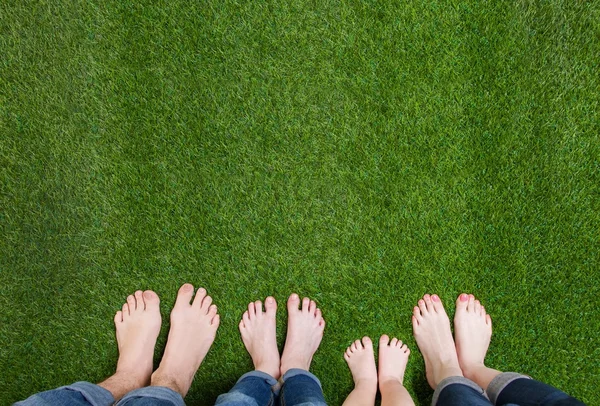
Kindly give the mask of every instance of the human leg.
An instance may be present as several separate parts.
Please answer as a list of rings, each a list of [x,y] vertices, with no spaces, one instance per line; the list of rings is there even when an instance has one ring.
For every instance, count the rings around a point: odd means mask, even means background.
[[[26,400],[16,404],[24,406],[52,404],[97,405],[110,405],[117,401],[129,392],[149,384],[153,366],[154,347],[160,330],[161,320],[158,296],[152,291],[139,291],[127,297],[127,301],[117,313],[114,318],[119,353],[119,357],[115,374],[97,385],[85,382],[80,382],[53,390],[34,395]]]
[[[346,399],[343,404],[345,406],[370,406],[375,404],[375,400],[377,389],[377,372],[375,363],[372,340],[368,337],[363,337],[362,342],[357,340],[349,346],[344,354],[344,357],[351,371],[355,386],[353,390]]]
[[[302,301],[301,309],[299,309],[300,301],[298,295],[292,294],[288,300],[287,306],[288,312],[288,327],[286,341],[281,360],[281,373],[283,382],[280,397],[281,405],[326,405],[323,395],[320,382],[309,370],[312,359],[322,340],[325,323],[320,309],[318,309],[315,302],[305,297]]]
[[[194,293],[194,287],[190,284],[184,284],[179,290],[175,305],[170,315],[171,325],[164,354],[159,367],[151,376],[151,386],[167,388],[177,393],[183,398],[187,393],[191,385],[193,378],[213,343],[220,320],[216,305],[212,304],[212,299],[203,288],[199,288],[191,304]]]
[[[228,393],[220,395],[217,400],[216,405],[220,406],[233,405],[272,405],[275,400],[273,388],[277,386],[277,380],[280,376],[280,358],[276,340],[276,315],[277,303],[273,297],[268,297],[265,301],[265,312],[261,301],[251,302],[248,306],[248,310],[244,312],[242,319],[239,324],[242,340],[254,363],[255,371],[249,373],[242,376]]]
[[[403,385],[404,374],[410,353],[408,347],[396,338],[391,339],[386,335],[381,335],[379,342],[379,365],[378,378],[382,401],[382,406],[414,405],[413,400],[407,390]]]
[[[535,405],[583,405],[580,401],[549,385],[533,380],[526,376],[510,372],[506,373],[485,366],[484,361],[492,336],[492,325],[491,318],[486,312],[480,301],[469,295],[462,293],[458,298],[456,303],[455,326],[455,337],[459,363],[465,376],[475,382],[486,391],[490,400],[495,404],[506,404],[513,403],[526,405],[530,404]]]

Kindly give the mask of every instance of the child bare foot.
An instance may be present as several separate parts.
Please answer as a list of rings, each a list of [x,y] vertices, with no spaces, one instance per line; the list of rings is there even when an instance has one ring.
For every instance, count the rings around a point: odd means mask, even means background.
[[[194,287],[190,284],[184,284],[179,290],[176,302],[171,314],[171,326],[164,355],[159,367],[152,376],[152,385],[169,387],[185,397],[190,387],[195,374],[213,343],[220,320],[216,306],[212,304],[212,299],[203,288],[199,288],[192,303],[190,302],[194,294]]]
[[[314,354],[319,347],[323,334],[325,323],[320,309],[318,309],[315,302],[305,297],[302,301],[302,308],[299,310],[300,300],[297,294],[292,294],[288,300],[287,304],[288,312],[288,325],[286,341],[283,353],[281,359],[281,375],[284,375],[289,369],[298,368],[308,371]]]
[[[418,306],[414,307],[412,316],[413,332],[419,348],[425,360],[426,372],[427,379],[431,387],[435,390],[440,381],[450,376],[463,376],[460,368],[448,317],[438,296],[426,294],[423,298],[418,301]]]
[[[148,290],[143,292],[139,290],[133,295],[128,296],[127,301],[117,313],[114,318],[119,354],[116,372],[112,377],[101,383],[99,385],[110,391],[116,400],[120,399],[124,394],[132,390],[149,385],[153,367],[153,359],[155,346],[161,325],[161,318],[159,306],[160,301],[155,292]]]
[[[344,357],[351,371],[355,385],[354,389],[347,398],[343,405],[347,406],[353,406],[364,405],[369,406],[374,405],[377,388],[377,372],[376,368],[372,340],[368,337],[363,337],[362,342],[357,340],[349,346],[344,354]]]
[[[491,317],[487,314],[482,304],[472,295],[463,294],[458,297],[456,304],[456,311],[454,319],[456,347],[459,363],[465,377],[472,380],[485,389],[491,380],[501,372],[486,367],[484,364],[484,359],[490,343],[492,334],[492,324]]]
[[[396,338],[391,339],[386,335],[381,335],[379,343],[379,382],[380,386],[390,380],[398,381],[401,384],[403,384],[404,375],[410,353],[410,351],[406,345]]]
[[[245,347],[251,356],[256,370],[264,372],[272,376],[278,380],[280,376],[280,358],[276,340],[276,321],[275,317],[277,308],[277,303],[273,297],[268,297],[265,301],[265,311],[263,312],[261,301],[251,302],[248,306],[248,310],[244,312],[242,319],[239,324],[240,331]]]
[[[388,335],[381,335],[379,342],[379,386],[382,398],[382,406],[414,405],[411,396],[403,385],[404,376],[410,352],[406,344],[394,337],[391,341]]]

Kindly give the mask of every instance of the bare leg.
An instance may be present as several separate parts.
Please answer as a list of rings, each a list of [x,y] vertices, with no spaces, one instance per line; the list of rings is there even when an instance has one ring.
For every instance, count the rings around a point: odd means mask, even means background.
[[[318,348],[322,339],[325,323],[320,309],[318,309],[315,302],[305,297],[302,301],[302,308],[299,310],[300,300],[297,294],[292,294],[288,300],[287,306],[288,310],[288,327],[286,341],[283,353],[281,359],[281,375],[284,375],[289,369],[298,368],[308,371],[314,354]]]
[[[404,374],[410,353],[408,347],[396,338],[391,339],[386,335],[381,335],[379,343],[379,387],[382,398],[382,406],[415,405],[407,390],[403,385]]]
[[[199,288],[192,303],[190,304],[195,288],[190,284],[184,284],[179,290],[176,302],[171,314],[171,325],[165,352],[159,367],[152,375],[151,385],[167,387],[179,393],[185,397],[191,385],[194,376],[207,353],[213,343],[220,320],[216,306],[212,304],[212,299],[203,288]]]
[[[377,372],[375,364],[374,354],[372,340],[368,337],[363,337],[362,342],[358,339],[348,347],[344,355],[344,357],[351,371],[355,385],[354,389],[348,396],[342,405],[346,406],[374,406],[377,389]]]
[[[473,295],[461,294],[458,298],[456,304],[456,312],[454,320],[456,347],[460,365],[465,377],[473,381],[485,390],[493,379],[502,372],[484,366],[484,359],[490,343],[492,332],[492,323],[491,318],[485,311],[479,300],[476,300]]]
[[[248,310],[244,313],[239,325],[240,332],[245,346],[252,358],[256,370],[264,372],[272,376],[278,380],[280,376],[280,358],[276,340],[276,321],[275,317],[277,308],[277,303],[273,297],[268,297],[265,302],[265,312],[262,311],[262,301],[251,302],[248,306]]]
[[[447,377],[456,376],[463,376],[458,360],[458,358],[450,327],[449,319],[438,296],[426,294],[422,299],[418,301],[418,307],[414,306],[412,319],[414,335],[420,350],[425,360],[427,381],[434,390],[440,382]]]
[[[154,350],[161,324],[161,317],[159,307],[159,299],[155,292],[149,291],[136,291],[134,295],[128,296],[127,301],[123,306],[121,311],[117,312],[114,319],[119,352],[119,357],[115,374],[97,385],[110,391],[116,402],[129,392],[148,385],[152,374]]]

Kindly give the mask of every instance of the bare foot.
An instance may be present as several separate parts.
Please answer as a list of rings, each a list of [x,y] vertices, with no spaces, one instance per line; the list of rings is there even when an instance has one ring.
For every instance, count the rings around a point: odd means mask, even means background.
[[[475,299],[473,295],[469,295],[462,293],[458,298],[456,304],[456,311],[454,319],[456,347],[459,363],[465,377],[474,381],[485,389],[491,380],[501,372],[486,367],[484,364],[484,359],[490,343],[492,334],[492,323],[491,318],[486,312],[480,301]]]
[[[368,337],[363,337],[362,342],[357,340],[349,346],[344,354],[344,357],[351,371],[355,385],[364,384],[368,387],[372,387],[375,392],[377,388],[377,373],[374,356],[373,345],[371,339]]]
[[[305,298],[302,301],[302,306],[299,310],[300,300],[297,294],[292,294],[288,300],[287,305],[289,315],[288,320],[287,338],[281,360],[281,376],[290,369],[297,368],[308,371],[314,354],[319,347],[323,334],[325,323],[320,309],[318,309],[315,302]]]
[[[161,318],[159,306],[160,300],[155,292],[148,290],[144,292],[137,290],[134,295],[130,295],[121,310],[117,312],[114,318],[119,353],[119,357],[115,374],[99,385],[110,391],[116,400],[120,399],[123,395],[132,390],[149,385],[153,367],[153,359],[155,346],[161,325]]]
[[[353,390],[344,402],[343,406],[371,406],[375,404],[375,400],[377,389],[377,372],[376,368],[372,340],[368,337],[363,337],[361,341],[357,340],[349,346],[344,354],[344,357],[351,371],[355,385]]]
[[[171,326],[165,351],[159,367],[152,376],[152,385],[169,387],[185,397],[190,387],[195,374],[213,343],[220,320],[216,306],[212,304],[212,299],[203,288],[199,288],[192,303],[190,304],[195,288],[190,284],[184,284],[179,290],[176,302],[171,314]]]
[[[418,301],[418,306],[414,306],[412,319],[414,335],[420,350],[425,360],[427,381],[434,390],[441,381],[450,376],[463,376],[460,368],[448,317],[441,302],[440,298],[436,295],[431,296],[427,293],[422,299]]]
[[[280,358],[276,340],[276,321],[275,317],[277,308],[277,303],[273,297],[267,297],[265,304],[265,312],[263,312],[261,301],[251,302],[248,306],[248,310],[244,312],[243,317],[239,324],[240,331],[245,347],[251,356],[256,370],[264,372],[272,376],[278,380],[280,376]]]
[[[391,339],[386,335],[381,335],[379,343],[379,382],[380,386],[391,380],[397,381],[401,384],[403,384],[404,375],[410,353],[410,351],[406,345],[396,338]]]

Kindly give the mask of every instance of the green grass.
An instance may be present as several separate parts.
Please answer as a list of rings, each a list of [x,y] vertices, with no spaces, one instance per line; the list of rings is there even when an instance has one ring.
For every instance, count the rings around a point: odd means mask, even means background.
[[[0,399],[3,404],[76,380],[100,381],[114,371],[117,354],[112,317],[129,293],[137,289],[154,289],[161,297],[164,322],[157,351],[157,362],[166,340],[169,313],[178,287],[186,281],[209,288],[223,318],[216,342],[197,376],[188,398],[190,404],[208,404],[252,366],[236,327],[247,302],[273,294],[283,306],[292,290],[317,300],[328,323],[324,340],[314,360],[313,372],[322,379],[326,400],[339,406],[353,385],[342,355],[347,344],[363,335],[395,334],[413,348],[405,383],[419,404],[426,405],[432,396],[424,377],[424,365],[411,334],[410,310],[423,293],[438,292],[453,315],[455,297],[464,290],[480,296],[495,323],[488,365],[503,370],[524,372],[591,403],[597,400],[600,317],[600,75],[600,3],[580,0],[495,1],[161,1],[149,4],[121,1],[7,1],[0,3]],[[280,310],[279,341],[283,345],[286,313]]]

